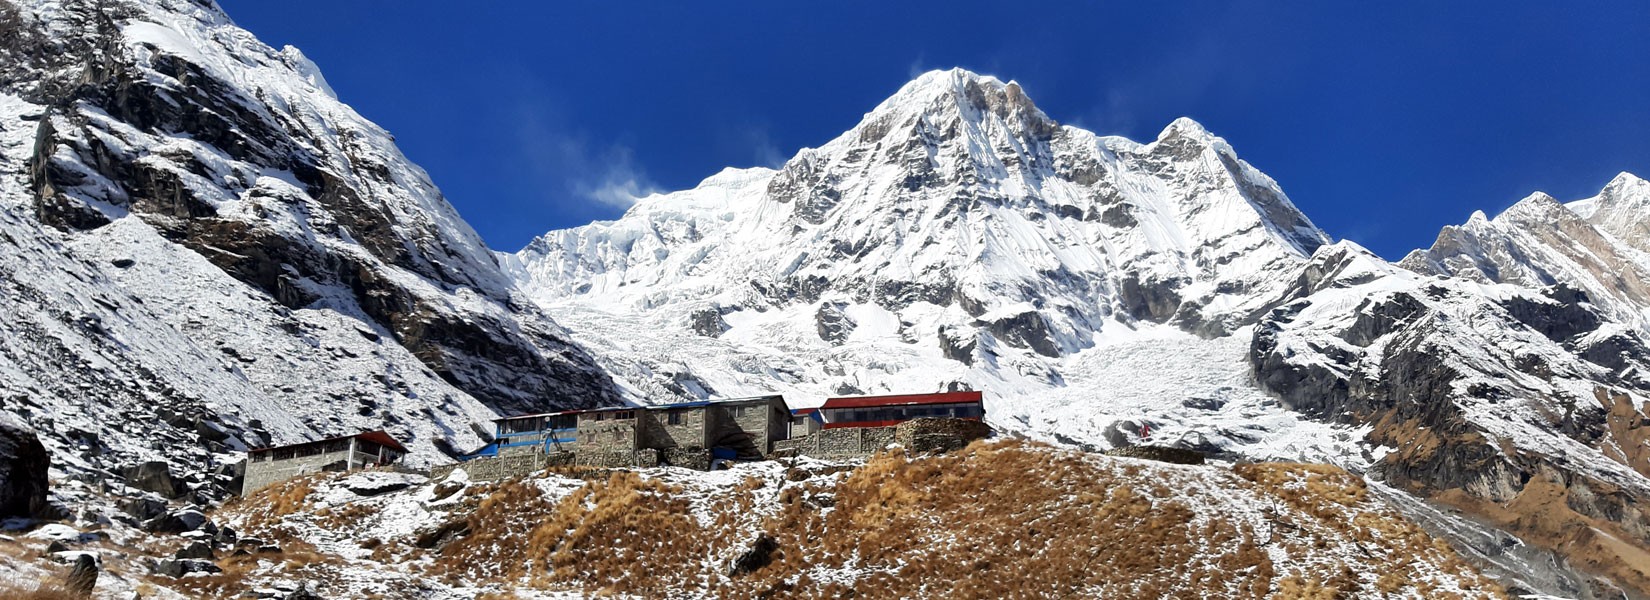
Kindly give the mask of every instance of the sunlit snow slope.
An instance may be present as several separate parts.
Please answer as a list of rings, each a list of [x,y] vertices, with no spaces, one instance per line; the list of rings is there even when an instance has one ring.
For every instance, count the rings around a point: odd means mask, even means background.
[[[398,152],[389,135],[338,100],[312,63],[295,49],[273,50],[233,24],[212,2],[29,0],[0,3],[0,409],[22,416],[45,437],[57,467],[115,473],[140,461],[163,460],[207,497],[234,488],[232,469],[208,470],[240,460],[236,450],[382,428],[408,442],[414,465],[435,462],[483,443],[479,428],[498,413],[617,402],[613,385],[555,324],[515,292],[493,255],[419,169]]]
[[[877,107],[852,129],[818,149],[804,149],[779,169],[725,170],[694,189],[642,199],[619,220],[548,233],[505,261],[524,289],[590,349],[633,399],[641,402],[778,392],[806,404],[835,394],[985,389],[989,420],[1002,431],[1089,448],[1168,443],[1232,457],[1330,461],[1369,473],[1411,493],[1456,506],[1550,548],[1608,548],[1614,539],[1632,540],[1624,562],[1650,544],[1650,522],[1633,505],[1650,497],[1644,343],[1644,232],[1629,215],[1643,200],[1641,180],[1625,174],[1597,197],[1567,206],[1539,195],[1496,218],[1445,230],[1438,245],[1394,266],[1349,242],[1331,244],[1269,178],[1238,158],[1228,143],[1183,118],[1146,144],[1059,125],[1036,108],[1018,85],[956,69],[924,74]],[[1650,591],[1650,571],[1578,562],[1628,588]],[[1555,515],[1539,523],[1523,518],[1531,512]]]

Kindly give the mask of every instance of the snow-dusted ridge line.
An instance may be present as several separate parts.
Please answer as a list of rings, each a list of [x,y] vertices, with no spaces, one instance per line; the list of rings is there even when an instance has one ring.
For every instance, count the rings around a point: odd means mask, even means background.
[[[1190,119],[1178,119],[1147,144],[1055,124],[1014,84],[955,69],[924,74],[875,107],[852,129],[818,148],[801,150],[779,170],[725,171],[693,189],[648,197],[617,219],[548,233],[505,260],[521,288],[571,331],[636,402],[774,393],[806,405],[832,395],[968,388],[985,390],[989,422],[1006,433],[1088,448],[1156,442],[1193,447],[1227,457],[1330,462],[1383,477],[1429,494],[1455,488],[1493,503],[1509,502],[1531,476],[1552,472],[1575,474],[1580,510],[1611,513],[1650,493],[1650,462],[1626,429],[1647,399],[1645,348],[1649,233],[1628,216],[1650,210],[1650,185],[1623,173],[1594,198],[1568,206],[1539,193],[1492,219],[1483,214],[1441,233],[1439,244],[1392,265],[1351,242],[1334,243],[1291,203],[1274,181],[1237,157],[1230,145]],[[1432,454],[1415,450],[1432,431],[1444,439]],[[1476,473],[1457,464],[1488,459]],[[1629,517],[1622,527],[1650,526]]]
[[[373,429],[389,429],[409,445],[414,465],[440,462],[485,442],[478,425],[504,411],[616,402],[610,383],[556,325],[517,292],[491,252],[418,166],[405,159],[389,134],[338,100],[315,65],[294,48],[275,50],[233,24],[214,3],[183,0],[30,0],[2,5],[8,45],[0,55],[0,255],[0,410],[26,416],[43,435],[61,470],[115,472],[143,460],[166,460],[203,495],[232,489],[237,450]]]

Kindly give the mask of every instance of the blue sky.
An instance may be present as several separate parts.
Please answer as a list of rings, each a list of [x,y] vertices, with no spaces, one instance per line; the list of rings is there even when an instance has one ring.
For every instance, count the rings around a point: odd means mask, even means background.
[[[1620,170],[1650,177],[1650,2],[1157,2],[1142,3],[868,2],[459,2],[364,0],[220,0],[233,19],[272,45],[296,45],[319,65],[342,99],[390,131],[494,249],[515,250],[543,231],[617,217],[626,194],[687,188],[725,166],[777,165],[803,147],[820,145],[857,123],[860,116],[920,71],[957,66],[1017,81],[1050,117],[1099,132],[1149,140],[1176,116],[1190,116],[1229,141],[1243,158],[1274,177],[1307,215],[1336,238],[1352,239],[1391,259],[1431,242],[1442,225],[1463,222],[1475,208],[1492,214],[1537,189],[1567,200],[1592,195]]]

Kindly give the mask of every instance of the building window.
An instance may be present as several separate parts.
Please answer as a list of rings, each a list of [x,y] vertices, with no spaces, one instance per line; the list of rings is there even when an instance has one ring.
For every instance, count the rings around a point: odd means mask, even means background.
[[[667,423],[670,425],[680,425],[682,421],[682,414],[679,412],[671,412],[667,414]]]

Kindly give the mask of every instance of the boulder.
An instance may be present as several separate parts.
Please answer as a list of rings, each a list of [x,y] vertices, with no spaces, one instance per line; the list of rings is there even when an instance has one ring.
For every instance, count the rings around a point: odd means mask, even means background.
[[[167,508],[167,503],[165,499],[153,493],[147,493],[141,496],[123,499],[119,504],[119,508],[126,514],[140,521],[148,521],[164,514]]]
[[[207,543],[199,541],[195,541],[178,550],[173,557],[180,559],[199,559],[210,560],[215,559],[215,553],[211,545]]]
[[[223,526],[219,528],[214,541],[218,544],[226,546],[233,546],[238,540],[238,536],[236,531],[228,526]]]
[[[416,532],[415,546],[425,549],[439,548],[454,539],[467,535],[470,531],[470,521],[461,519],[447,522],[437,526],[423,528]]]
[[[201,511],[190,509],[185,509],[167,513],[145,522],[142,526],[144,530],[153,533],[181,533],[201,529],[210,522]]]
[[[760,569],[772,562],[774,555],[780,548],[776,538],[763,532],[753,541],[748,549],[736,558],[729,572],[729,576],[738,576],[748,574]]]
[[[171,559],[158,562],[154,569],[155,573],[176,578],[180,578],[192,573],[218,573],[223,571],[211,561],[197,559]]]
[[[55,512],[47,501],[48,483],[49,454],[32,429],[11,420],[7,417],[0,417],[0,517],[50,518]]]
[[[341,482],[342,486],[358,496],[375,496],[405,489],[413,485],[424,483],[428,479],[420,475],[379,471],[369,471],[350,476]]]
[[[165,498],[174,499],[182,496],[187,491],[183,483],[172,475],[169,464],[163,461],[149,461],[125,469],[124,476],[128,485],[137,489],[158,494]]]

